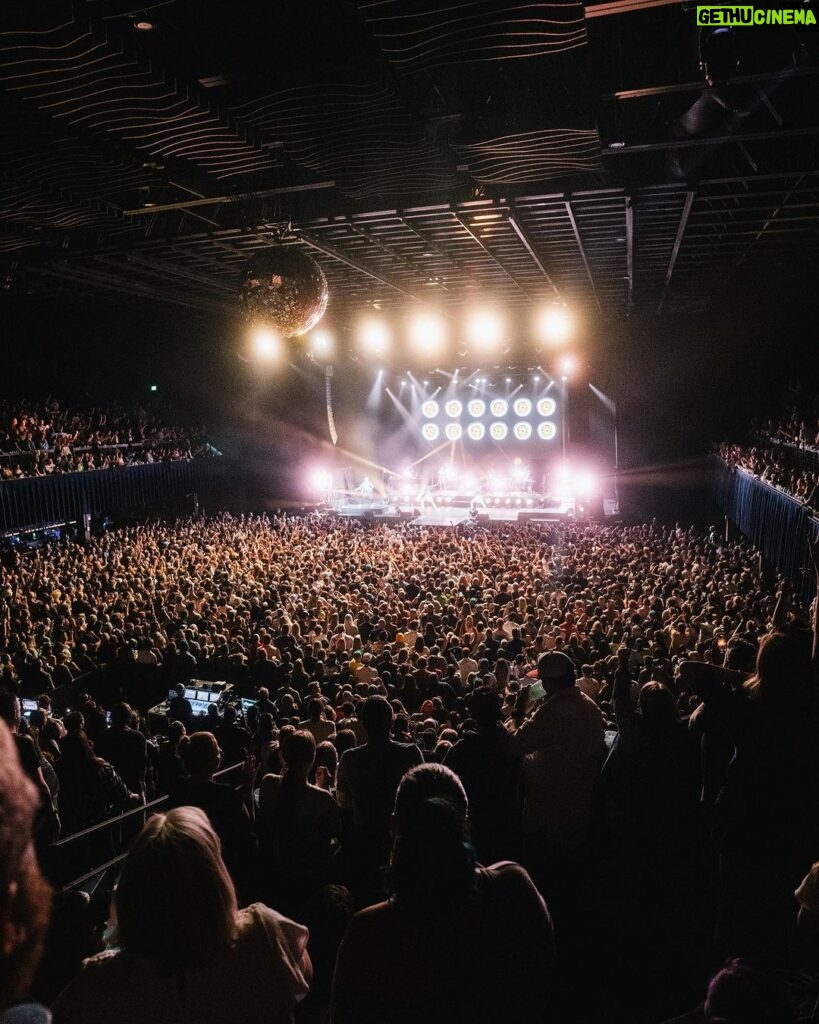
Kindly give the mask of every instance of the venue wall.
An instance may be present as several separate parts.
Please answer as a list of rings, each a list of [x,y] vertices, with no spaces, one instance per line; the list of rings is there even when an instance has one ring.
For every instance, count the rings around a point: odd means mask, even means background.
[[[46,477],[25,478],[0,482],[0,532],[10,532],[14,530],[79,520],[86,514],[94,516],[155,509],[160,506],[195,493],[202,498],[219,493],[226,477],[226,460],[218,456],[64,474]]]

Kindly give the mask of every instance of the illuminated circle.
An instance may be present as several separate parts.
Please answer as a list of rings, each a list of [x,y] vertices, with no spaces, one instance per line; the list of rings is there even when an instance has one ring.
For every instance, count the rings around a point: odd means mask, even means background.
[[[463,407],[461,402],[457,400],[451,400],[446,403],[445,409],[447,416],[454,419],[460,417],[462,413]]]
[[[493,440],[500,441],[506,438],[508,433],[508,428],[506,424],[502,422],[493,422],[490,427],[490,435]]]
[[[538,426],[538,436],[543,440],[547,441],[553,439],[556,435],[556,427],[554,423],[549,421],[543,421]]]
[[[519,398],[514,401],[513,408],[516,416],[523,417],[529,416],[532,410],[532,402],[527,398]]]
[[[483,423],[477,422],[473,422],[468,425],[467,434],[470,439],[475,441],[480,440],[485,436],[485,427]]]
[[[495,417],[502,417],[506,415],[508,411],[508,403],[502,399],[494,399],[490,405],[490,412]]]
[[[546,397],[539,400],[537,404],[537,410],[540,415],[546,417],[554,415],[556,408],[555,400],[549,397]]]
[[[432,400],[427,400],[422,406],[422,412],[424,416],[429,419],[437,417],[439,413],[439,407],[438,403]]]
[[[438,439],[440,431],[438,425],[434,423],[425,423],[422,429],[422,436],[428,441],[435,441]]]
[[[473,399],[468,404],[468,411],[469,415],[476,418],[481,417],[485,414],[486,408],[486,404],[483,400],[477,399]]]
[[[517,422],[514,427],[514,436],[519,440],[524,441],[530,439],[532,432],[532,428],[530,424],[526,422]]]
[[[462,436],[462,427],[456,423],[448,423],[445,428],[445,434],[448,440],[453,441],[459,440]]]

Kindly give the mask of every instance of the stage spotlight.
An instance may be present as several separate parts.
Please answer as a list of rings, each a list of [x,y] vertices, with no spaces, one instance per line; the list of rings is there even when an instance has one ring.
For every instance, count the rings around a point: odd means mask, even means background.
[[[422,431],[422,435],[424,439],[430,442],[436,441],[439,438],[440,432],[438,425],[434,423],[429,422],[424,424]]]
[[[533,379],[534,383],[539,383],[541,379],[540,376],[536,375]]]
[[[310,480],[310,487],[313,492],[319,494],[324,493],[330,490],[332,486],[332,475],[327,469],[315,469],[311,475]]]
[[[493,422],[490,427],[490,435],[493,440],[498,441],[502,441],[507,437],[508,429],[506,423],[500,421],[496,422]]]
[[[457,441],[461,439],[463,432],[462,427],[457,423],[448,423],[445,428],[445,436],[450,441]]]
[[[531,425],[526,422],[523,421],[515,423],[514,427],[514,435],[516,439],[523,441],[527,440],[531,437],[532,431]]]
[[[596,475],[588,471],[584,471],[577,474],[575,481],[575,486],[576,494],[582,498],[588,499],[594,496],[597,492],[599,488],[599,483]]]
[[[479,422],[471,422],[467,429],[467,434],[470,439],[475,441],[482,440],[485,435],[485,427],[483,423]]]
[[[568,340],[571,333],[571,320],[566,310],[559,307],[552,307],[540,312],[536,321],[536,333],[538,340],[553,344],[560,344]]]
[[[504,327],[502,319],[498,313],[490,310],[482,310],[471,313],[466,324],[466,336],[470,345],[482,351],[490,351],[499,345],[503,339]]]
[[[330,332],[324,329],[320,329],[310,333],[308,341],[309,351],[312,358],[325,360],[332,357],[334,348],[334,339]]]
[[[284,346],[282,337],[270,328],[258,327],[253,330],[251,337],[252,350],[257,359],[267,362],[279,360],[284,354]]]
[[[469,415],[475,418],[480,418],[485,414],[486,406],[484,401],[480,399],[473,399],[468,404],[468,411]]]
[[[372,318],[362,322],[359,327],[358,336],[360,346],[363,352],[370,355],[384,355],[389,348],[391,335],[388,325],[383,320]]]
[[[434,314],[422,313],[414,317],[409,324],[408,336],[413,346],[426,356],[440,353],[446,340],[446,328],[443,320]]]
[[[565,356],[560,363],[560,370],[563,376],[564,381],[576,371],[577,367],[577,362],[575,358],[571,356]]]
[[[508,403],[502,399],[495,399],[490,404],[490,411],[493,416],[499,418],[507,415],[508,409]]]

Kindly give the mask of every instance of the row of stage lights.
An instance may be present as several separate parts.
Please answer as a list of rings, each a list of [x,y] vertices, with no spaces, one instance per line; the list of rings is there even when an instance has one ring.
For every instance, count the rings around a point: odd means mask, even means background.
[[[419,313],[407,319],[401,333],[412,357],[434,360],[444,357],[451,341],[466,345],[469,355],[476,358],[498,356],[515,335],[514,324],[498,310],[485,308],[472,311],[465,317],[457,330],[452,322],[443,316],[432,312]],[[394,325],[387,317],[373,313],[359,319],[354,330],[354,346],[360,356],[385,359],[392,353],[397,332]],[[537,311],[532,322],[532,336],[536,342],[558,348],[570,340],[573,328],[570,316],[564,308],[551,306]],[[269,327],[258,325],[252,328],[251,341],[252,352],[260,360],[274,362],[285,358],[287,351],[286,340]],[[329,328],[319,327],[306,335],[306,351],[316,361],[327,362],[333,359],[337,347],[335,335]]]
[[[501,465],[485,474],[483,488],[477,471],[467,469],[462,470],[447,461],[430,472],[427,484],[436,477],[444,489],[451,493],[472,496],[482,489],[487,505],[534,504],[534,496],[524,493],[531,483],[531,469],[518,458],[509,465]],[[601,494],[602,479],[596,472],[586,467],[573,465],[564,461],[553,468],[551,489],[555,496],[571,500],[587,500]],[[423,489],[426,484],[418,479],[411,464],[399,473],[391,472],[392,486],[401,497],[408,497]],[[329,495],[335,487],[335,474],[327,467],[315,467],[311,472],[308,483],[310,491],[316,495]]]

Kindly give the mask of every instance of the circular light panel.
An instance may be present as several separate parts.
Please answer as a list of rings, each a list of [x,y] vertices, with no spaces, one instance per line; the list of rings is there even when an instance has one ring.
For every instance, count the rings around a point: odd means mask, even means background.
[[[457,400],[451,400],[446,403],[445,407],[446,415],[451,418],[455,419],[460,417],[463,410],[463,406],[461,402]]]
[[[544,417],[549,417],[555,414],[556,404],[555,400],[549,397],[546,397],[539,400],[537,404],[537,410],[540,415]]]
[[[422,404],[422,412],[423,416],[429,419],[432,419],[438,416],[439,412],[439,407],[438,403],[432,400],[428,400]]]
[[[516,415],[520,417],[525,417],[529,416],[532,410],[532,402],[527,398],[519,398],[514,401],[513,408]]]
[[[556,435],[556,427],[554,423],[549,421],[543,421],[538,426],[538,436],[543,440],[552,440]]]

